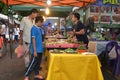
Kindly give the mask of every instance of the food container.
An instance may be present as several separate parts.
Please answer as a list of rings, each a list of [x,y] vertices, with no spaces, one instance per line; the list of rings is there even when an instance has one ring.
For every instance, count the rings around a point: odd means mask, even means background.
[[[76,51],[80,53],[84,52],[88,52],[88,50],[78,50]]]

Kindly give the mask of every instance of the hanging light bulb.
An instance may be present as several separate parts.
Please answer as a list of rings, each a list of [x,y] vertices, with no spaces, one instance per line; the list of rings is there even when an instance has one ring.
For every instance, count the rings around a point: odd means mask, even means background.
[[[46,8],[46,13],[48,16],[49,12],[49,8]]]
[[[50,5],[51,4],[51,0],[47,0],[47,4]]]
[[[46,20],[45,16],[44,15],[43,18],[45,22]]]

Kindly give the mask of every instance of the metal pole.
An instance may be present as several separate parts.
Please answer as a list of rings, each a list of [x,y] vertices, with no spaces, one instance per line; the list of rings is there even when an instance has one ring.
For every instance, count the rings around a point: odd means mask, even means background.
[[[84,7],[83,6],[83,11],[85,14],[86,8],[86,6],[84,1],[83,5]],[[83,15],[83,22],[85,25],[86,19],[86,14]]]
[[[8,29],[10,42],[9,48],[10,46],[10,57],[12,60],[12,48],[10,35],[10,23],[9,19],[10,21],[9,12],[7,10],[8,20]],[[10,9],[9,8],[9,5],[8,0],[7,1],[7,9],[8,9]],[[7,48],[7,45],[6,46]]]

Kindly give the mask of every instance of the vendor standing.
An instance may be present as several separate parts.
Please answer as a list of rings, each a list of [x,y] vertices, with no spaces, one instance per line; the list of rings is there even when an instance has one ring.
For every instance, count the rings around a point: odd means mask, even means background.
[[[47,32],[48,34],[51,33],[51,28],[52,24],[50,23],[48,23]]]
[[[73,13],[72,16],[72,21],[73,21],[75,25],[74,26],[74,33],[76,37],[77,41],[84,42],[82,43],[86,44],[86,48],[88,45],[89,41],[86,33],[85,32],[84,28],[85,28],[83,24],[79,19],[80,19],[80,17],[79,13]]]

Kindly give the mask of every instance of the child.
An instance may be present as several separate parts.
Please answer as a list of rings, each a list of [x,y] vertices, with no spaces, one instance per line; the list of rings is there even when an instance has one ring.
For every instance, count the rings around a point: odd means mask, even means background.
[[[25,79],[23,80],[29,80],[29,76],[32,70],[34,70],[35,75],[34,79],[35,78],[34,80],[44,80],[42,76],[39,76],[39,70],[42,57],[43,50],[42,43],[42,36],[41,29],[40,28],[43,22],[43,18],[41,16],[37,16],[39,17],[36,17],[35,21],[35,25],[33,25],[33,27],[31,29],[31,41],[30,45],[31,55],[31,60],[25,75]]]
[[[1,34],[0,35],[0,57],[2,57],[2,53],[3,47],[3,38]]]

